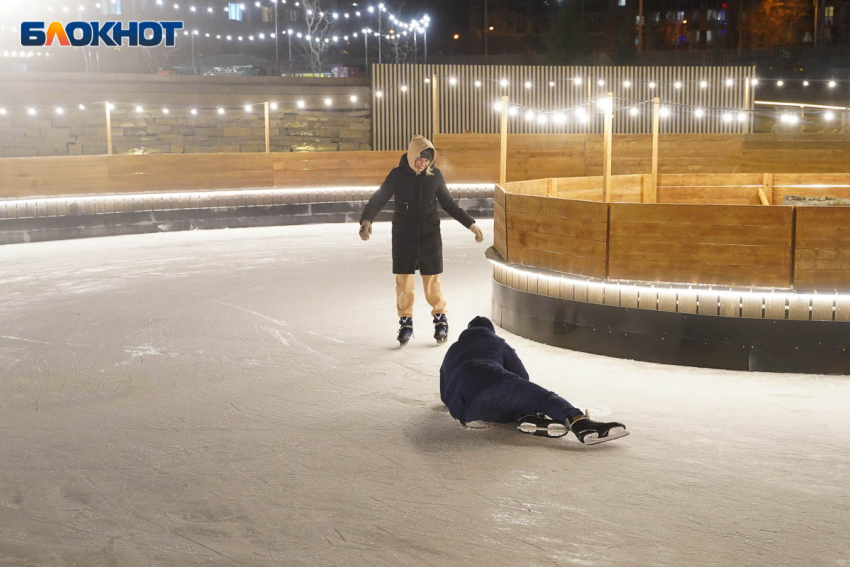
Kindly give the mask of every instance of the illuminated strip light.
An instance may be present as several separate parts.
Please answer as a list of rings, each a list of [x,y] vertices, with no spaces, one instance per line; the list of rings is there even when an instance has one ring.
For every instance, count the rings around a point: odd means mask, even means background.
[[[375,192],[380,186],[340,186],[334,187],[273,188],[209,191],[171,191],[140,193],[113,193],[101,195],[73,195],[52,197],[0,199],[0,207],[4,206],[13,205],[26,210],[28,206],[34,206],[38,210],[51,204],[72,202],[81,203],[98,203],[105,204],[108,200],[117,198],[146,199],[216,198],[243,197],[250,195],[271,196],[275,195],[334,194],[357,191],[362,192]],[[494,190],[495,184],[491,183],[467,183],[463,184],[447,184],[449,191],[475,189]],[[16,218],[39,218],[51,216],[78,216],[74,213],[62,215],[41,215]],[[173,207],[169,210],[196,208],[192,207]],[[3,221],[11,219],[0,219],[0,227]],[[267,206],[265,205],[247,205],[251,206]],[[114,212],[96,214],[113,214]]]
[[[850,300],[850,294],[841,294],[837,292],[819,293],[797,293],[787,288],[763,288],[765,291],[752,291],[761,288],[750,288],[750,290],[732,291],[727,288],[735,286],[722,286],[727,289],[716,289],[706,284],[678,284],[701,287],[672,287],[678,285],[662,283],[654,284],[643,284],[633,283],[625,280],[612,282],[589,278],[583,278],[567,274],[561,275],[549,275],[552,273],[541,269],[530,269],[509,264],[489,258],[490,262],[494,265],[520,275],[542,277],[550,281],[563,282],[582,285],[604,292],[605,290],[620,291],[626,290],[654,294],[665,292],[694,296],[703,295],[731,298],[749,297],[763,299],[768,298],[789,301],[800,299],[808,301],[816,299],[833,299]],[[739,308],[744,307],[741,301]],[[810,304],[809,311],[813,310]],[[790,309],[786,304],[785,309]]]
[[[773,102],[771,101],[761,101],[757,100],[753,102],[757,104],[773,106],[781,106],[803,108],[815,108],[837,110],[847,110],[847,107],[800,103]]]

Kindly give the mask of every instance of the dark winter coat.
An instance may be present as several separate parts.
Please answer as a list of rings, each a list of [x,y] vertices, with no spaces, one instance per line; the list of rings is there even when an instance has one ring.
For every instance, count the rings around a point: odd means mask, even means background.
[[[440,386],[441,398],[453,417],[465,423],[464,411],[467,404],[488,387],[500,381],[518,379],[529,380],[529,375],[515,351],[505,340],[497,336],[492,322],[485,317],[476,317],[460,335],[458,340],[448,350],[440,370]]]
[[[422,147],[434,147],[424,138],[418,137],[411,142],[411,148],[416,149],[413,159],[408,159],[408,153],[402,156],[398,167],[393,169],[379,189],[373,194],[362,213],[361,220],[373,220],[390,199],[394,198],[395,210],[392,220],[392,253],[394,274],[413,274],[418,269],[422,275],[440,274],[443,270],[442,245],[438,204],[455,219],[468,228],[476,221],[454,202],[439,169],[432,167],[418,175],[410,164],[421,150],[414,147],[414,141],[423,140]]]

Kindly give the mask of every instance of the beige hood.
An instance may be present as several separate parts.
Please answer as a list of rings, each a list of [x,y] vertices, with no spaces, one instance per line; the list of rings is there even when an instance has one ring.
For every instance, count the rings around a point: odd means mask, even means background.
[[[433,175],[432,167],[433,167],[436,161],[436,149],[430,141],[421,135],[415,135],[410,141],[407,154],[408,165],[415,173],[415,161],[422,150],[429,148],[434,151],[434,159],[425,171],[427,175]]]

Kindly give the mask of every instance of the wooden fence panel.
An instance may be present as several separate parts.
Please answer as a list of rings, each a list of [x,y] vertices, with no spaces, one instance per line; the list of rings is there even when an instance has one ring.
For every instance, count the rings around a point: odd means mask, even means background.
[[[506,194],[508,261],[577,275],[604,278],[606,269],[607,204],[523,195]]]
[[[801,206],[796,208],[796,227],[794,284],[798,290],[839,291],[850,291],[850,207],[809,207]]]
[[[609,277],[615,279],[729,285],[789,287],[791,272],[792,210],[788,208],[729,206],[721,205],[645,205],[613,203],[611,207],[609,253]]]
[[[0,198],[93,194],[109,192],[107,156],[64,156],[62,157],[10,158],[0,159]]]
[[[507,237],[506,200],[506,195],[501,186],[497,185],[494,191],[494,246],[504,260],[508,258]]]

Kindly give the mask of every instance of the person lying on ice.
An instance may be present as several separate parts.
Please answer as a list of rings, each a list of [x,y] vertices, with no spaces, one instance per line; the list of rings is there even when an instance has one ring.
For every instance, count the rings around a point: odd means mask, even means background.
[[[443,270],[441,233],[437,201],[447,213],[474,233],[476,242],[483,242],[483,234],[471,216],[453,201],[440,170],[434,167],[436,151],[432,143],[418,134],[410,140],[408,152],[401,157],[399,166],[393,169],[381,186],[370,199],[361,216],[359,233],[362,240],[368,240],[372,232],[372,222],[391,197],[394,197],[395,211],[392,220],[392,246],[393,272],[396,276],[396,297],[400,328],[397,339],[402,347],[408,343],[413,333],[412,319],[414,298],[414,275],[417,268],[422,276],[426,299],[431,306],[436,339],[438,343],[446,342],[448,335],[446,305],[439,278]]]
[[[616,422],[596,422],[558,395],[530,381],[529,376],[514,349],[503,339],[496,335],[493,323],[488,318],[479,316],[474,318],[447,352],[440,370],[440,384],[441,398],[453,417],[463,424],[478,421],[493,423],[517,423],[519,430],[525,433],[554,437],[561,437],[572,431],[582,443],[590,445],[612,440],[628,435],[624,424]]]

